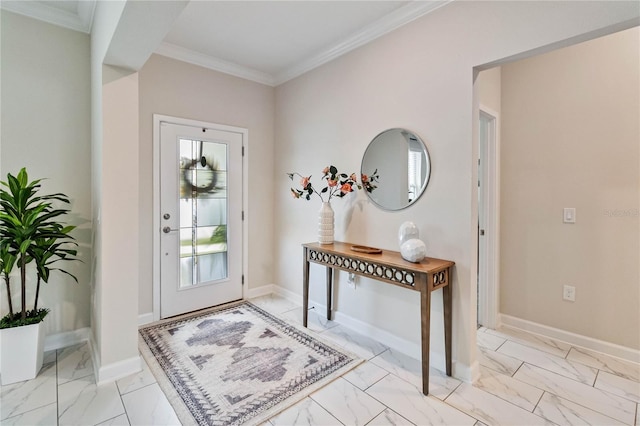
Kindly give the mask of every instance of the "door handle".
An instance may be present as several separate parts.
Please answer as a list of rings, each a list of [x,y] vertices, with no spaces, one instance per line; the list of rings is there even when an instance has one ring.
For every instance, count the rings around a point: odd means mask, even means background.
[[[168,226],[164,227],[163,227],[162,231],[165,233],[169,233],[171,230],[172,229]]]

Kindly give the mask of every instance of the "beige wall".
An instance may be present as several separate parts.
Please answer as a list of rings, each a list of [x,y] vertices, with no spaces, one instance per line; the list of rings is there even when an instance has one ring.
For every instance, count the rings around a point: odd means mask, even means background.
[[[488,108],[499,114],[501,109],[501,67],[496,67],[480,72],[476,80],[475,85],[477,88],[477,98],[481,106]]]
[[[245,198],[249,201],[245,206],[246,218],[249,222],[248,249],[249,264],[245,284],[250,289],[273,283],[273,241],[274,187],[272,183],[274,155],[274,89],[270,87],[154,54],[140,71],[140,161],[139,165],[140,193],[140,218],[139,314],[152,312],[152,217],[153,213],[152,148],[152,114],[160,114],[234,126],[248,129],[248,141],[245,164],[248,168],[248,193]]]
[[[123,360],[131,360],[135,363],[138,356],[137,343],[137,330],[130,325],[137,321],[137,293],[128,294],[137,282],[135,274],[138,270],[138,247],[128,242],[139,240],[139,230],[136,222],[130,219],[138,216],[138,202],[139,195],[137,179],[125,171],[135,169],[138,162],[138,151],[136,146],[138,130],[138,74],[103,66],[102,114],[104,128],[101,154],[103,167],[102,171],[101,206],[98,222],[103,229],[101,241],[101,288],[97,302],[101,309],[101,344],[98,349],[102,368]],[[99,381],[104,373],[100,370]]]
[[[640,29],[634,28],[613,35],[503,66],[502,70],[501,217],[501,312],[541,324],[640,350],[640,213]],[[562,224],[563,207],[577,208],[576,224]],[[576,302],[562,301],[562,289],[564,284],[576,286]]]
[[[340,58],[276,88],[276,131],[275,182],[278,190],[275,195],[276,223],[276,282],[287,290],[301,294],[300,243],[315,240],[319,203],[292,199],[288,192],[290,182],[284,172],[294,171],[317,176],[326,164],[332,163],[344,170],[358,170],[362,156],[370,139],[386,128],[405,127],[412,130],[424,140],[430,152],[433,167],[430,182],[422,198],[409,208],[397,213],[384,212],[367,203],[360,193],[357,200],[346,198],[335,203],[337,231],[335,238],[388,249],[397,249],[396,233],[399,225],[408,219],[417,223],[430,256],[454,260],[453,295],[455,375],[470,380],[473,370],[476,318],[477,195],[477,149],[474,145],[473,68],[525,52],[582,37],[592,37],[608,26],[638,18],[638,3],[604,2],[454,2]],[[335,305],[339,313],[350,316],[419,347],[419,294],[361,278],[355,290],[347,288],[344,274],[338,274]],[[443,354],[441,294],[435,291],[433,299],[431,341],[435,359]],[[311,297],[323,303],[323,271],[313,267]]]
[[[137,298],[138,247],[139,233],[136,221],[132,221],[131,217],[138,218],[139,185],[136,174],[125,172],[134,170],[138,162],[138,74],[104,65],[104,59],[125,8],[125,2],[98,2],[95,11],[91,39],[91,115],[93,248],[92,277],[93,282],[91,346],[95,377],[98,384],[125,376],[140,369],[140,362],[137,346]]]
[[[50,308],[51,312],[45,321],[47,335],[88,327],[90,323],[91,213],[90,103],[90,91],[89,36],[1,10],[1,17],[1,124],[1,150],[0,165],[1,179],[6,182],[6,173],[16,174],[22,167],[26,167],[31,179],[46,178],[42,183],[43,193],[63,192],[71,198],[71,214],[64,219],[79,228],[73,232],[79,243],[79,257],[84,261],[67,264],[66,268],[77,276],[79,283],[62,274],[53,272],[49,283],[42,285],[39,306]],[[4,285],[0,291],[0,315],[5,315],[8,310]],[[35,280],[29,280],[28,302],[32,305],[35,292]],[[19,276],[12,279],[15,286],[19,284]],[[19,298],[19,293],[14,290],[13,295]],[[14,307],[20,303],[14,299]]]

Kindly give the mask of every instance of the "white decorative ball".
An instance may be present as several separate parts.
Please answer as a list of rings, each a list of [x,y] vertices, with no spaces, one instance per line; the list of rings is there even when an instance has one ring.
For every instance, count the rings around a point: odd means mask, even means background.
[[[426,245],[421,240],[417,239],[411,239],[401,244],[400,250],[402,257],[406,260],[412,262],[417,263],[424,259],[426,255]]]
[[[411,239],[419,239],[419,231],[417,226],[412,222],[408,221],[401,224],[398,231],[398,235],[399,245],[401,246],[407,241]]]

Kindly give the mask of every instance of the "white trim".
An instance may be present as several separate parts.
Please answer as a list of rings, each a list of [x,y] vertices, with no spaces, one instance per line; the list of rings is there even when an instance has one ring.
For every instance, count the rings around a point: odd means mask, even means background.
[[[160,132],[160,125],[165,116],[153,114],[153,133],[152,138],[153,142],[152,155],[153,164],[152,199],[153,206],[152,229],[152,266],[152,307],[153,321],[160,321],[160,270],[161,268],[159,260],[160,252],[160,239],[156,231],[160,229]]]
[[[243,278],[242,295],[243,299],[246,298],[245,294],[249,291],[248,289],[250,281],[249,266],[249,223],[251,216],[250,210],[249,189],[249,133],[248,129],[240,129],[243,131],[242,162],[242,210],[244,213],[242,224],[242,273]]]
[[[544,336],[550,338],[563,341],[572,345],[577,346],[595,351],[636,363],[640,363],[640,351],[638,350],[582,335],[563,330],[504,314],[500,314],[500,320],[505,327],[522,330]]]
[[[203,67],[241,78],[256,82],[270,86],[275,86],[274,78],[269,74],[247,67],[204,54],[179,46],[164,42],[155,50],[156,54]]]
[[[470,368],[462,368],[460,364],[454,363],[452,366],[452,375],[455,377],[468,383],[475,383],[480,377],[480,365],[479,361],[475,360],[472,364]]]
[[[200,66],[270,86],[276,86],[301,75],[315,68],[333,60],[394,30],[422,16],[447,4],[453,0],[436,0],[434,1],[413,1],[363,28],[343,41],[281,72],[274,76],[264,72],[194,51],[183,47],[168,43],[163,43],[155,50],[157,54]],[[90,34],[96,6],[96,0],[83,0],[78,3],[76,14],[49,5],[45,2],[27,1],[0,1],[1,8],[26,16],[77,31]]]
[[[301,306],[302,306],[302,296],[292,291],[278,285],[274,283],[273,288],[273,293],[283,297],[288,300]]]
[[[245,213],[244,221],[242,223],[242,273],[245,278],[245,285],[242,289],[243,299],[249,281],[248,266],[248,226],[249,222],[248,205],[248,168],[247,163],[249,147],[248,129],[232,126],[157,114],[153,114],[153,220],[153,246],[152,291],[153,306],[152,317],[153,321],[160,321],[160,233],[160,156],[160,126],[161,122],[173,124],[197,127],[203,127],[242,134],[242,141],[245,154],[242,158],[242,204],[242,208]]]
[[[421,345],[411,341],[404,339],[384,330],[339,311],[334,311],[334,321],[356,332],[373,339],[386,346],[410,357],[419,360],[422,358],[421,351]],[[479,376],[479,369],[477,361],[472,367],[452,361],[452,376],[458,379],[470,383]],[[300,304],[302,296],[280,286],[274,285],[273,287],[274,293],[279,295],[294,303]],[[430,366],[441,371],[445,371],[445,354],[440,352],[430,351]],[[309,299],[309,308],[312,308],[318,312],[326,313],[326,306]]]
[[[138,317],[138,326],[141,326],[149,324],[153,322],[154,322],[154,313],[152,312],[147,312],[149,313],[141,314]]]
[[[142,361],[139,355],[104,366],[101,365],[101,361],[99,353],[97,351],[97,345],[94,340],[93,334],[90,334],[88,341],[92,358],[95,381],[98,386],[114,381],[138,372],[142,371]]]
[[[47,351],[55,350],[67,347],[87,341],[88,341],[91,333],[91,329],[88,327],[71,331],[58,333],[46,336],[44,343],[44,350]]]
[[[93,368],[94,372],[94,378],[97,384],[99,375],[99,367],[101,360],[100,355],[97,349],[97,345],[94,339],[93,333],[90,333],[88,341],[89,346],[92,359]]]
[[[500,279],[499,275],[500,247],[500,118],[498,113],[480,103],[478,120],[483,115],[490,117],[490,130],[491,135],[488,139],[488,145],[484,151],[484,158],[480,159],[484,163],[483,172],[483,181],[487,191],[483,192],[484,198],[481,204],[485,220],[484,228],[485,232],[484,238],[479,240],[479,247],[484,251],[484,256],[479,256],[480,261],[485,264],[478,266],[479,281],[480,287],[479,292],[480,296],[479,305],[480,311],[478,315],[481,320],[482,325],[488,328],[495,328],[499,326],[498,319]],[[479,153],[483,151],[479,148]]]
[[[27,1],[4,1],[0,2],[0,7],[6,10],[55,25],[69,29],[89,34],[91,29],[96,4],[96,0],[84,0],[78,2],[77,11],[75,14],[59,8],[51,6],[47,2]]]
[[[275,75],[269,74],[261,71],[224,60],[169,43],[163,43],[156,49],[155,53],[178,60],[274,87],[286,82],[324,64],[329,62],[398,28],[453,1],[451,0],[437,0],[433,1],[413,1],[363,28],[341,42]]]
[[[256,288],[248,289],[244,292],[244,299],[251,299],[259,297],[268,295],[274,293],[274,289],[275,285],[273,284],[270,284],[262,286]]]
[[[77,9],[77,13],[79,18],[87,30],[86,32],[90,34],[92,29],[93,19],[95,12],[97,4],[96,0],[82,0],[78,2]]]
[[[339,311],[333,311],[334,321],[358,333],[368,337],[392,349],[417,360],[422,360],[421,344],[407,340],[387,331],[365,322]],[[430,353],[429,366],[444,372],[446,368],[445,357],[444,353],[432,351]],[[310,301],[309,306],[314,308],[318,312],[326,313],[326,306],[321,304]],[[452,370],[465,371],[454,362],[452,366]],[[468,380],[464,377],[460,379],[470,382],[470,376]]]
[[[339,311],[333,311],[335,321],[361,334],[371,338],[397,351],[417,360],[421,360],[421,348],[420,344],[404,339],[377,327],[346,314]],[[445,368],[444,355],[431,353],[430,358],[431,366],[443,371]],[[319,312],[326,313],[326,306],[310,301],[309,306],[314,308]]]
[[[275,86],[279,85],[333,60],[386,34],[406,24],[451,2],[453,0],[439,0],[437,1],[413,1],[376,21],[368,25],[338,44],[323,51],[281,72],[274,76]]]
[[[106,383],[112,382],[114,381],[142,371],[142,362],[140,356],[139,355],[104,366],[100,366],[96,380],[96,384],[99,386]]]

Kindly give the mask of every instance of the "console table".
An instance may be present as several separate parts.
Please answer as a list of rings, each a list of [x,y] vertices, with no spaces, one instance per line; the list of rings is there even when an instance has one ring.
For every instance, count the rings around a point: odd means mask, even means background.
[[[450,269],[455,263],[451,261],[431,258],[426,258],[419,263],[408,262],[402,258],[399,252],[385,250],[379,254],[371,254],[352,251],[352,244],[337,241],[332,244],[307,243],[303,245],[303,325],[307,328],[309,285],[309,268],[311,262],[326,266],[327,319],[331,320],[332,303],[333,269],[342,270],[412,290],[419,291],[421,295],[421,332],[423,394],[428,395],[429,379],[430,315],[431,292],[441,288],[443,293],[446,366],[446,374],[451,376],[452,297],[450,281]]]

